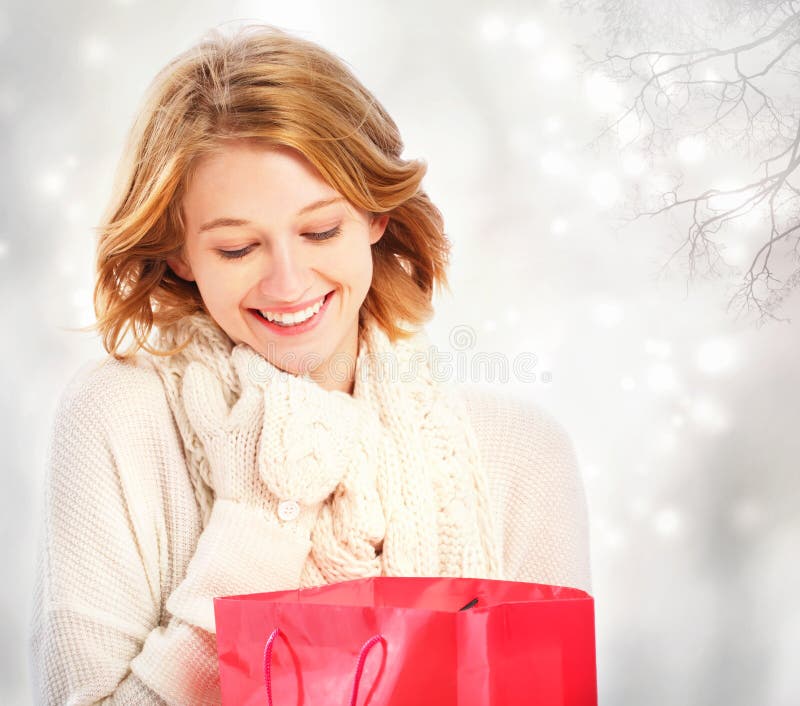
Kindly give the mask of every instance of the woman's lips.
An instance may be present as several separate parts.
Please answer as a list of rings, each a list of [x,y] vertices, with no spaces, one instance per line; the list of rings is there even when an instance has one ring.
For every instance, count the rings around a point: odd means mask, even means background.
[[[259,311],[267,311],[271,313],[294,313],[308,308],[319,302],[323,297],[327,297],[330,292],[329,292],[322,296],[318,296],[301,304],[289,307],[261,307]]]
[[[278,335],[285,336],[292,336],[302,334],[314,329],[321,321],[335,295],[335,290],[325,295],[323,303],[319,311],[304,322],[287,326],[283,326],[265,319],[258,310],[250,309],[250,311],[257,320],[270,331]],[[311,300],[313,304],[316,300]]]

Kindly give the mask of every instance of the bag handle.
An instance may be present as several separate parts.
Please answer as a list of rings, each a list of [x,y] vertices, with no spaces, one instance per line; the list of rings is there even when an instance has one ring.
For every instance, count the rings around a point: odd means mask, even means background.
[[[380,642],[386,645],[386,640],[382,635],[378,634],[368,639],[362,646],[359,654],[349,706],[356,706],[358,692],[366,658],[368,654],[375,645]],[[270,635],[265,644],[264,659],[264,679],[267,692],[268,706],[273,706],[271,676],[271,660],[273,647],[276,639],[282,634],[279,628],[275,628]]]

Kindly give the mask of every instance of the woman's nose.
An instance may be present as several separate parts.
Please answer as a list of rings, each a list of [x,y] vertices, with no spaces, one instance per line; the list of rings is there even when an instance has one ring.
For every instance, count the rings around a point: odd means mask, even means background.
[[[272,256],[259,284],[260,292],[277,303],[284,302],[295,302],[301,299],[310,286],[307,275],[307,269],[301,261],[301,259],[288,243],[275,246]]]

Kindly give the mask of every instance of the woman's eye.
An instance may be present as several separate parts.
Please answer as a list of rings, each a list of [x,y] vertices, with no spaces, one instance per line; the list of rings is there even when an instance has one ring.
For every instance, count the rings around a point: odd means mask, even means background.
[[[254,245],[235,250],[229,250],[217,249],[216,252],[222,258],[227,260],[238,259],[244,257],[253,249]],[[325,232],[318,232],[304,233],[303,236],[308,239],[314,241],[321,241],[328,240],[340,234],[340,225]]]
[[[235,259],[243,257],[250,252],[253,246],[248,246],[242,249],[234,250],[224,250],[218,249],[217,252],[223,259]]]
[[[340,226],[336,226],[336,227],[330,230],[324,232],[314,233],[305,233],[304,236],[310,240],[319,241],[326,240],[334,237],[338,235],[340,231]]]

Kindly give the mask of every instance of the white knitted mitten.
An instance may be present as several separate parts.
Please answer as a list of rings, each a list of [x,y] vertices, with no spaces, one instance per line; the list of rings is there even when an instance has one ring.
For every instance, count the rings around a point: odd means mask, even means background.
[[[362,413],[356,422],[360,434],[349,449],[347,470],[331,501],[324,504],[312,534],[312,562],[306,564],[304,577],[305,585],[344,581],[355,578],[380,575],[382,570],[380,550],[386,531],[385,509],[378,491],[377,469],[391,465],[387,455],[388,447],[384,440],[385,435],[376,415],[368,413],[366,405],[358,404]]]
[[[330,393],[315,384],[278,370],[248,346],[241,344],[232,351],[232,363],[242,389],[239,398],[231,407],[227,405],[219,379],[203,363],[193,362],[186,369],[183,384],[183,399],[188,418],[202,443],[209,462],[212,485],[217,499],[231,500],[260,508],[269,518],[304,537],[309,537],[322,504],[333,492],[346,471],[346,456],[338,452],[351,443],[352,435],[358,432],[347,413],[349,396],[344,393]]]

